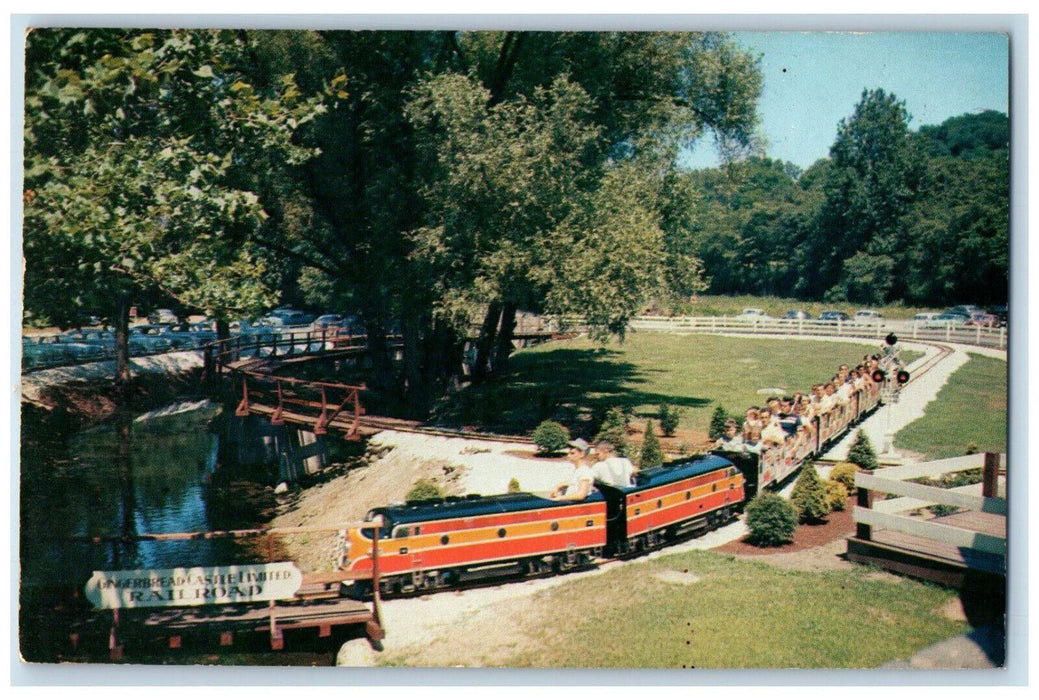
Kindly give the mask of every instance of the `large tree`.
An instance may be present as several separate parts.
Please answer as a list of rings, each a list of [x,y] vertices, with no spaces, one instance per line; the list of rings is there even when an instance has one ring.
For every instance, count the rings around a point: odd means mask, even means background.
[[[271,45],[272,65],[314,56],[306,65],[322,71],[339,70],[349,77],[346,93],[307,132],[322,154],[300,170],[301,181],[314,206],[314,225],[278,232],[262,242],[299,266],[306,293],[356,307],[364,315],[377,376],[372,388],[390,394],[404,391],[419,408],[461,367],[461,343],[471,312],[482,315],[481,368],[506,357],[517,310],[563,308],[562,285],[551,283],[553,265],[542,264],[545,238],[593,221],[608,232],[607,222],[592,210],[608,180],[606,169],[632,168],[622,196],[650,213],[638,225],[667,230],[662,181],[682,147],[712,131],[724,145],[751,143],[761,79],[755,61],[720,34],[554,32],[329,32],[291,38],[290,45]],[[384,336],[398,320],[404,343],[405,373],[395,374]],[[613,309],[632,309],[645,288],[624,286],[618,278]],[[565,309],[586,315],[601,308],[579,306],[571,295]],[[696,261],[663,248],[660,256],[694,265]],[[621,328],[621,316],[609,315],[607,326]],[[655,279],[654,265],[647,266],[647,279]]]
[[[129,382],[126,346],[129,305],[134,296],[151,289],[184,308],[219,316],[257,311],[272,298],[272,280],[266,273],[265,253],[252,242],[267,217],[257,193],[262,179],[313,154],[291,142],[295,130],[322,110],[316,99],[305,99],[290,75],[258,88],[249,67],[254,40],[239,31],[33,30],[27,41],[25,160],[25,194],[26,314],[66,323],[73,311],[102,309],[116,323],[118,383]]]
[[[837,137],[830,151],[830,163],[824,185],[826,198],[820,214],[817,233],[806,261],[813,271],[804,280],[803,292],[819,298],[825,292],[830,299],[869,302],[881,302],[906,296],[903,277],[895,273],[895,261],[907,243],[904,217],[920,192],[925,172],[920,151],[909,130],[910,117],[903,101],[881,89],[865,90],[852,115],[839,123]],[[862,287],[855,282],[855,276],[870,262],[861,256],[876,260],[868,269],[883,290],[880,296],[862,297]]]

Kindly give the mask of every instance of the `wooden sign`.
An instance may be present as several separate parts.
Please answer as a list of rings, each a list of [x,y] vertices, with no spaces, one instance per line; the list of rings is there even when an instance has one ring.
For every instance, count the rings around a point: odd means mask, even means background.
[[[248,603],[292,598],[302,583],[302,574],[293,562],[277,562],[268,564],[164,569],[150,569],[104,572],[96,570],[85,585],[85,595],[95,608],[106,609]]]

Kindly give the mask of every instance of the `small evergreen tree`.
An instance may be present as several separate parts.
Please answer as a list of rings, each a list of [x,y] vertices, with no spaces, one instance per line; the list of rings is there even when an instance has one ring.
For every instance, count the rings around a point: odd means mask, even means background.
[[[844,485],[846,490],[850,494],[855,488],[855,475],[859,470],[858,465],[846,461],[837,463],[832,469],[829,475],[830,479],[838,482]]]
[[[660,442],[655,434],[652,420],[647,423],[640,456],[640,468],[645,469],[661,465],[664,461],[664,457]]]
[[[679,424],[681,411],[678,407],[674,407],[667,404],[661,404],[659,408],[659,416],[661,428],[664,436],[670,437],[674,436]]]
[[[863,430],[859,429],[857,433],[854,441],[848,452],[847,461],[856,464],[862,469],[871,471],[878,468],[879,464],[875,450],[874,450],[868,437]]]
[[[619,407],[612,407],[607,412],[602,422],[595,438],[595,442],[608,441],[617,449],[619,454],[627,454],[628,444],[626,427],[628,423],[623,410]]]
[[[719,404],[715,409],[712,415],[709,426],[709,436],[712,441],[721,437],[724,433],[724,425],[729,416],[724,408]]]
[[[443,497],[443,492],[439,485],[428,479],[423,478],[416,481],[408,492],[405,497],[406,502],[410,502],[441,498]]]
[[[750,533],[749,541],[759,546],[776,546],[792,541],[797,526],[798,512],[794,505],[777,493],[761,492],[751,500],[746,509],[746,523]]]
[[[550,455],[563,451],[567,446],[570,439],[570,432],[565,426],[553,421],[542,421],[535,429],[532,436],[533,441],[538,447],[538,455]]]
[[[827,495],[826,487],[819,477],[813,463],[806,463],[794,486],[790,500],[797,509],[800,522],[817,522],[827,515],[831,510]]]
[[[828,479],[825,483],[826,496],[831,510],[841,512],[845,510],[849,492],[842,482]]]

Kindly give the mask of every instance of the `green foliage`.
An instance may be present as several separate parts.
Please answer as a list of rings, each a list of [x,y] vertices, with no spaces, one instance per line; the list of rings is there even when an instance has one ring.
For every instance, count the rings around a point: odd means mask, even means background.
[[[879,468],[879,462],[875,451],[868,437],[862,429],[857,431],[855,439],[848,451],[846,460],[860,467],[861,469],[871,471]]]
[[[641,469],[645,469],[661,465],[664,460],[664,456],[660,441],[654,431],[653,421],[647,421],[640,454],[639,464]]]
[[[715,409],[711,416],[708,434],[711,440],[716,440],[724,434],[724,424],[730,417],[724,408],[719,404]]]
[[[844,483],[830,479],[825,481],[826,498],[829,505],[829,509],[833,511],[845,511],[849,492]]]
[[[777,546],[792,541],[798,522],[798,510],[792,503],[778,494],[763,492],[755,496],[746,507],[746,522],[750,533],[749,541],[759,546]]]
[[[607,441],[614,445],[621,454],[626,454],[628,447],[627,429],[628,419],[624,409],[617,406],[608,409],[603,419],[594,442]]]
[[[668,437],[673,437],[678,428],[681,416],[681,408],[667,404],[661,404],[659,407],[659,417],[662,433]]]
[[[969,455],[979,453],[980,449],[976,441],[970,441],[967,445],[965,449],[965,455]]]
[[[791,502],[797,509],[800,522],[817,522],[826,516],[831,510],[826,486],[819,477],[813,463],[805,463],[791,493]]]
[[[514,477],[510,479],[507,488],[507,493],[518,493],[522,491],[519,481]]]
[[[847,492],[850,493],[855,489],[855,474],[860,470],[856,464],[846,461],[834,465],[829,474],[829,479],[843,484]]]
[[[412,502],[426,500],[443,498],[443,492],[440,486],[433,481],[426,479],[418,479],[412,486],[405,497],[406,502]]]
[[[564,450],[570,440],[569,429],[555,421],[547,420],[540,423],[533,432],[532,439],[538,447],[538,453],[544,455],[555,454]]]
[[[273,299],[264,255],[249,239],[269,217],[258,194],[260,179],[306,160],[315,152],[292,143],[295,131],[322,111],[317,101],[304,98],[291,77],[272,77],[272,83],[260,89],[246,67],[250,44],[237,33],[208,30],[104,30],[40,29],[29,34],[26,95],[26,191],[25,228],[27,315],[47,315],[61,322],[71,313],[93,307],[115,316],[113,288],[138,295],[153,291],[183,307],[222,317],[256,311]]]

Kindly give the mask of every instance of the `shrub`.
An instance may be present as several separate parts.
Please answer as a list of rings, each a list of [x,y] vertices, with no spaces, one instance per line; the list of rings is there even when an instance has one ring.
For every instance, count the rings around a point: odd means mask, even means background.
[[[826,496],[829,506],[832,511],[844,511],[849,493],[843,482],[832,480],[825,481],[825,488]]]
[[[619,407],[612,407],[606,413],[595,438],[595,442],[607,441],[616,447],[619,454],[627,454],[628,445],[626,428],[627,420],[623,409]]]
[[[410,502],[442,498],[443,492],[439,485],[428,479],[420,479],[413,484],[405,497],[406,502]]]
[[[797,526],[798,512],[794,505],[780,495],[769,493],[760,493],[752,499],[746,508],[746,523],[750,533],[750,541],[760,546],[776,546],[792,541]]]
[[[660,442],[655,434],[652,420],[648,421],[646,427],[640,457],[640,468],[645,469],[663,464],[664,457]]]
[[[860,470],[856,464],[849,462],[838,462],[832,469],[829,476],[831,480],[836,481],[844,485],[846,490],[850,494],[855,488],[855,474]]]
[[[860,429],[857,433],[854,441],[848,452],[847,461],[856,464],[862,469],[871,471],[877,469],[879,465],[876,454],[867,435]]]
[[[661,429],[664,435],[668,437],[674,436],[679,424],[680,420],[681,411],[678,407],[674,407],[667,404],[661,404],[659,408],[659,416]]]
[[[974,441],[970,441],[966,446],[965,455],[970,455],[978,453],[980,450],[978,443]]]
[[[566,427],[554,421],[547,420],[540,423],[533,432],[532,438],[538,449],[538,454],[545,455],[555,454],[564,450],[570,440],[570,434]]]
[[[806,462],[794,486],[790,500],[797,509],[799,522],[817,522],[827,515],[831,510],[825,486],[819,477],[814,465]]]
[[[716,440],[724,434],[724,425],[729,416],[724,408],[719,404],[715,409],[710,420],[709,431],[709,436],[712,441]]]
[[[516,478],[511,478],[508,484],[507,489],[507,493],[517,493],[521,492],[520,484]]]

